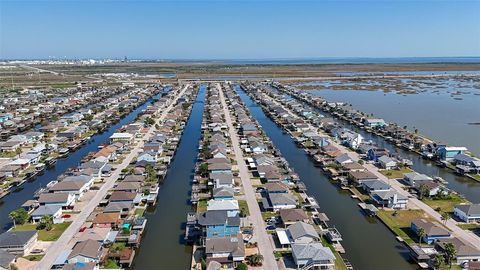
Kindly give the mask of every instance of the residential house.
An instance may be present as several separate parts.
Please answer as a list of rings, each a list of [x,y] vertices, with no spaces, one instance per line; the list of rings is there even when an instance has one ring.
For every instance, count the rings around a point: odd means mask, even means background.
[[[101,243],[94,240],[89,239],[81,242],[77,242],[71,252],[67,258],[67,263],[99,263],[103,256],[104,251]]]
[[[303,222],[307,223],[309,221],[309,217],[308,216],[303,209],[280,209],[279,211],[279,215],[284,226],[286,227],[300,221]]]
[[[467,223],[478,222],[480,221],[480,204],[462,204],[454,206],[454,215],[462,221]]]
[[[336,257],[328,247],[324,247],[321,243],[309,243],[305,244],[292,244],[292,255],[295,263],[299,269],[308,266],[314,267],[313,269],[334,269]]]
[[[53,223],[55,224],[62,223],[65,221],[62,217],[62,206],[58,205],[42,205],[37,208],[32,212],[31,217],[34,223],[39,222],[42,218],[43,216],[47,216],[52,217]]]
[[[411,226],[410,227],[414,233],[415,232],[419,237],[419,230],[423,228],[424,234],[421,239],[426,243],[431,244],[438,239],[444,238],[448,238],[451,236],[450,232],[443,227],[440,226],[430,221],[428,221],[424,219],[416,219],[411,222]]]
[[[294,244],[304,244],[309,243],[316,242],[320,240],[320,236],[312,225],[301,221],[298,221],[287,227],[287,229],[276,229],[276,233],[280,243],[283,246],[288,246]]]
[[[234,217],[239,215],[240,213],[239,205],[237,200],[216,200],[212,199],[207,202],[207,211],[227,211],[228,216],[230,217]]]
[[[213,196],[214,200],[233,200],[234,198],[234,189],[231,187],[221,187],[217,188],[214,188],[212,194],[212,198]]]
[[[219,237],[232,236],[237,235],[240,231],[240,218],[238,215],[234,216],[229,216],[227,211],[207,211],[199,215],[198,222],[199,225],[203,226],[205,232],[206,238]]]
[[[206,241],[205,248],[206,262],[209,263],[212,261],[215,261],[230,268],[234,268],[237,262],[242,262],[245,258],[245,249],[241,233],[229,236],[209,238]]]
[[[37,241],[37,235],[38,237],[37,231],[33,230],[34,231],[15,231],[11,230],[0,234],[0,250],[2,250],[9,253],[18,255],[22,256],[30,252]]]
[[[405,173],[404,176],[404,180],[408,185],[413,186],[422,184],[419,182],[428,181],[432,181],[434,180],[430,177],[426,175],[415,172],[411,172],[409,173]]]
[[[98,213],[93,220],[92,223],[94,227],[107,228],[117,228],[121,225],[122,221],[121,217],[119,212],[113,212],[107,213],[101,212],[103,213]]]
[[[398,166],[397,161],[396,161],[392,158],[385,155],[378,158],[378,163],[381,168],[388,170],[396,169]]]
[[[75,203],[75,197],[76,196],[71,193],[43,193],[39,195],[38,203],[41,205],[58,205],[65,209],[72,208]]]
[[[467,150],[467,148],[465,147],[453,147],[441,146],[436,149],[436,153],[437,157],[441,160],[447,161],[451,161],[454,160],[455,156],[459,155],[460,154],[464,154]]]
[[[405,209],[407,205],[408,199],[408,197],[404,196],[393,190],[390,190],[386,191],[379,191],[373,192],[369,195],[379,206],[395,209]]]
[[[440,252],[445,252],[445,245],[448,243],[454,244],[456,252],[456,256],[455,260],[457,264],[462,264],[468,262],[480,261],[480,248],[476,247],[464,242],[458,238],[454,237],[455,238],[446,238],[440,239],[435,242],[435,248]]]

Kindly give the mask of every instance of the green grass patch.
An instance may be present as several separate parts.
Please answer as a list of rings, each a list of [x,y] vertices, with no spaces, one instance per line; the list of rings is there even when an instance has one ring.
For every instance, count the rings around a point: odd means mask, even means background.
[[[260,213],[262,214],[262,218],[265,220],[270,218],[273,217],[277,216],[277,214],[278,213],[274,212],[267,211],[265,212]]]
[[[238,200],[239,206],[241,213],[242,213],[246,216],[250,215],[250,214],[247,202],[244,200]]]
[[[104,262],[103,267],[105,269],[120,269],[120,267],[115,260],[109,259],[108,259]]]
[[[201,199],[203,200],[199,200],[197,204],[197,213],[199,213],[207,211],[208,201],[207,199]]]
[[[326,237],[322,237],[322,244],[327,247],[331,249],[332,252],[335,256],[335,265],[334,269],[339,270],[347,270],[347,268],[340,255],[335,249],[332,244],[329,243],[325,238]]]
[[[453,207],[461,203],[465,203],[469,202],[465,199],[455,194],[451,194],[445,198],[424,198],[422,201],[438,212],[445,212],[452,213],[453,211]]]
[[[39,254],[41,255],[30,255],[22,257],[30,261],[40,261],[44,256],[44,254]]]
[[[476,223],[460,223],[456,225],[459,225],[457,226],[465,230],[475,230],[480,229],[480,224]]]
[[[432,220],[426,213],[421,210],[409,210],[393,211],[379,210],[377,215],[395,234],[399,236],[407,243],[412,243],[416,242],[416,236],[410,228],[411,222],[416,219],[423,218],[423,219]]]
[[[146,209],[147,208],[140,207],[138,208],[136,208],[134,212],[134,214],[139,216],[143,216]]]
[[[401,168],[397,170],[379,170],[379,172],[387,177],[387,178],[392,179],[397,179],[405,177],[402,174],[412,172],[412,170],[408,168],[404,167],[406,168]]]
[[[61,235],[68,227],[71,223],[72,222],[63,222],[65,223],[55,224],[52,225],[52,229],[48,231],[44,229],[42,230],[38,230],[38,240],[43,241],[56,241]],[[25,224],[23,225],[17,225],[14,229],[14,231],[25,231],[36,230],[36,224]]]

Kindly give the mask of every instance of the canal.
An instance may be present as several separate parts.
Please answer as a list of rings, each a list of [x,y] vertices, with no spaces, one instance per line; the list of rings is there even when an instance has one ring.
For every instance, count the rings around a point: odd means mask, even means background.
[[[237,85],[235,89],[248,108],[253,117],[258,121],[269,138],[286,159],[308,188],[308,194],[313,195],[320,205],[321,211],[326,213],[332,224],[338,228],[344,239],[342,243],[346,250],[347,257],[355,269],[367,270],[376,269],[402,270],[409,269],[416,269],[415,265],[409,263],[409,253],[407,248],[402,244],[396,241],[394,234],[387,229],[382,223],[375,218],[368,218],[364,216],[357,204],[359,202],[350,198],[350,193],[339,190],[329,181],[320,168],[316,167],[304,151],[298,148],[290,136],[284,133],[272,120],[267,117],[259,106]]]
[[[480,182],[475,181],[466,177],[457,175],[452,171],[450,169],[438,167],[434,162],[424,159],[419,155],[402,148],[400,148],[388,142],[382,137],[368,132],[344,120],[337,118],[332,115],[317,108],[314,108],[320,113],[326,116],[335,118],[341,125],[362,135],[367,140],[371,140],[378,146],[389,150],[393,154],[406,158],[412,161],[413,163],[412,169],[417,172],[433,177],[434,176],[439,176],[448,182],[447,187],[455,191],[466,198],[468,200],[473,203],[480,203]]]
[[[89,153],[98,150],[99,145],[108,143],[110,136],[119,128],[134,121],[135,119],[153,100],[161,97],[164,93],[159,93],[158,95],[152,96],[134,110],[121,119],[120,121],[108,128],[105,132],[94,135],[86,144],[74,152],[69,154],[66,158],[59,159],[54,167],[45,170],[43,175],[37,176],[33,181],[25,182],[21,187],[19,191],[11,193],[0,200],[0,233],[9,229],[13,224],[8,216],[10,212],[20,207],[26,201],[33,198],[34,194],[39,188],[44,187],[51,181],[56,179],[68,169],[80,165],[81,159]]]
[[[206,86],[202,85],[192,109],[192,111],[184,130],[177,152],[165,179],[159,191],[158,200],[154,210],[146,212],[145,216],[148,220],[141,244],[138,250],[132,266],[133,269],[190,269],[192,247],[184,244],[183,238],[187,212],[193,211],[189,202],[190,198],[191,184],[194,174],[194,169],[197,159],[199,141],[201,138],[201,126],[203,115],[204,102],[206,90]]]

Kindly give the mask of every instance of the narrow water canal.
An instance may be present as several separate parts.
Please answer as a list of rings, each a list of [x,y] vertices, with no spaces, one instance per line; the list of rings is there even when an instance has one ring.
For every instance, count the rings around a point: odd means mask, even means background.
[[[82,158],[92,151],[97,151],[100,144],[104,144],[108,142],[110,136],[119,128],[134,121],[138,114],[142,112],[153,100],[161,97],[163,93],[160,93],[148,99],[144,103],[128,114],[117,123],[111,126],[107,131],[95,135],[83,146],[63,159],[59,159],[54,167],[45,171],[43,175],[37,176],[33,181],[24,183],[20,191],[11,193],[0,200],[0,233],[9,229],[13,224],[8,217],[10,212],[20,207],[25,201],[33,198],[35,191],[42,187],[45,187],[47,183],[55,179],[69,168],[78,166],[80,163]]]
[[[183,241],[184,233],[183,225],[186,220],[186,213],[192,210],[189,202],[190,196],[191,184],[194,174],[194,169],[198,152],[199,141],[201,138],[201,125],[202,121],[206,86],[202,85],[185,128],[179,147],[163,184],[160,189],[156,206],[153,212],[147,212],[145,216],[148,220],[145,232],[140,247],[131,268],[140,270],[147,269],[190,269],[192,246],[186,246]]]
[[[283,133],[281,129],[270,119],[263,112],[239,86],[234,87],[254,118],[259,122],[266,134],[306,185],[308,189],[308,194],[314,196],[319,203],[321,209],[331,219],[330,223],[338,228],[344,239],[342,243],[346,250],[348,258],[355,269],[366,270],[382,269],[401,270],[416,269],[415,265],[409,263],[409,254],[407,248],[402,244],[396,241],[395,237],[381,222],[374,218],[368,218],[363,215],[357,205],[358,201],[351,199],[349,193],[338,190],[324,175],[320,168],[315,167],[313,163],[302,149],[298,148],[289,135]]]
[[[380,147],[387,149],[392,153],[413,161],[412,169],[420,173],[422,173],[432,177],[435,176],[439,176],[448,182],[447,187],[457,192],[462,195],[468,200],[473,203],[480,203],[480,183],[469,178],[457,175],[452,171],[446,168],[437,167],[434,162],[424,159],[419,155],[398,147],[388,142],[382,137],[370,133],[344,120],[340,119],[334,117],[336,119],[345,127],[354,131],[362,135],[366,140],[370,140],[376,143]],[[320,113],[328,117],[333,117],[331,114],[318,109],[315,109]]]

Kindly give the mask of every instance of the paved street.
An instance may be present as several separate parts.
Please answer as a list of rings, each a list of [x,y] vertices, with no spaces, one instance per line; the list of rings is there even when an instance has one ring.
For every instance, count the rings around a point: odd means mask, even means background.
[[[219,89],[221,102],[222,104],[225,116],[226,122],[228,126],[233,149],[238,164],[239,174],[241,180],[250,214],[250,220],[253,224],[254,230],[254,238],[258,243],[258,247],[264,258],[264,260],[262,268],[267,270],[274,269],[279,269],[273,253],[274,249],[270,240],[270,238],[265,229],[266,227],[261,214],[260,208],[256,199],[255,192],[252,186],[248,169],[247,169],[236,131],[232,123],[231,116],[226,104],[224,94],[221,88],[220,84],[216,84],[217,89]]]
[[[480,247],[480,238],[470,231],[464,230],[458,226],[456,220],[450,219],[445,223],[442,219],[441,215],[429,206],[417,198],[409,198],[409,204],[410,208],[414,208],[421,209],[434,218],[439,222],[445,225],[452,233],[452,235],[462,239],[474,246]],[[394,190],[403,195],[408,197],[412,197],[410,193],[403,189],[404,186],[396,180],[389,179],[384,175],[380,173],[378,168],[372,164],[364,164],[365,167],[374,174],[380,179],[390,184]],[[332,140],[330,140],[331,144],[339,149],[343,153],[348,153],[351,158],[356,161],[361,160],[359,154]],[[313,130],[317,130],[320,135],[330,137],[329,135],[322,132],[317,128],[313,127],[310,123],[308,123],[309,127]],[[289,108],[284,107],[286,111],[290,114],[295,115]],[[272,99],[273,102],[279,105],[282,105],[276,100]]]
[[[40,262],[36,265],[35,269],[41,270],[50,269],[56,259],[65,249],[67,245],[74,235],[77,233],[88,217],[94,210],[107,193],[114,185],[116,181],[119,177],[122,169],[126,168],[129,164],[142,150],[144,141],[150,139],[154,133],[154,124],[150,129],[148,133],[143,136],[134,149],[126,156],[121,164],[117,166],[114,166],[115,169],[111,176],[107,178],[102,186],[94,196],[85,206],[72,223],[65,231],[58,240],[53,243],[45,253],[45,255]],[[158,123],[163,120],[173,107],[177,99],[182,96],[189,86],[187,85],[177,94],[173,93],[174,98],[167,108],[163,109],[162,113],[157,120]]]

